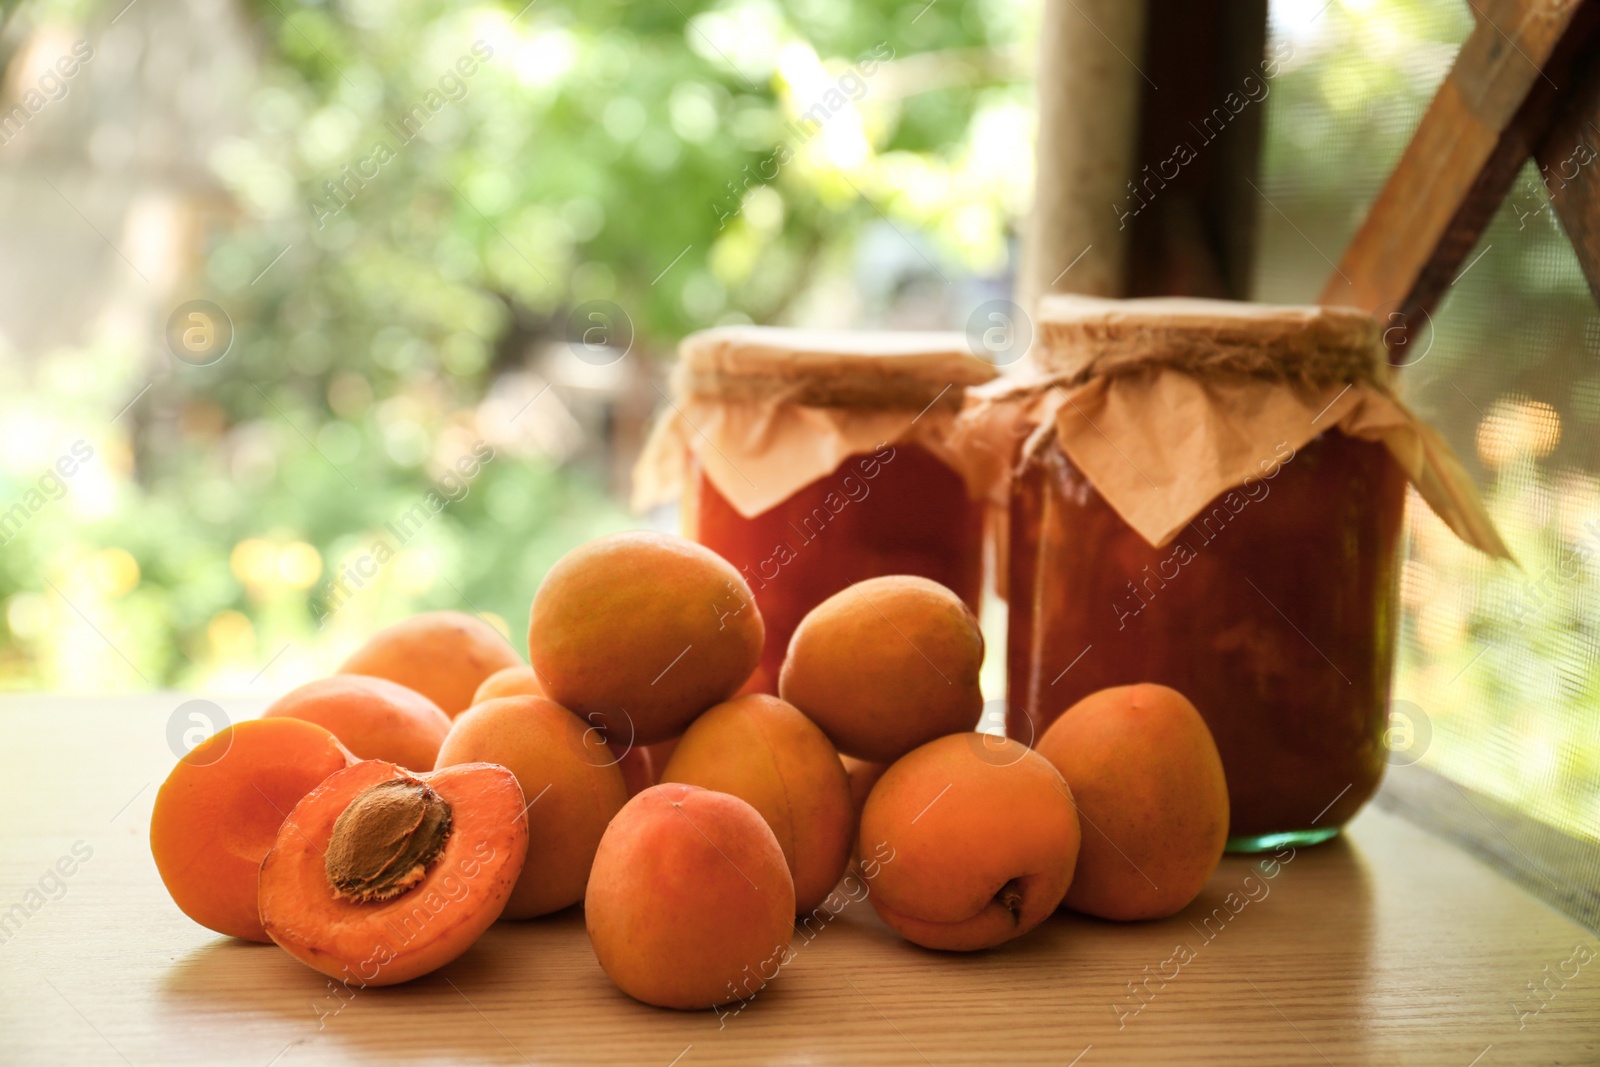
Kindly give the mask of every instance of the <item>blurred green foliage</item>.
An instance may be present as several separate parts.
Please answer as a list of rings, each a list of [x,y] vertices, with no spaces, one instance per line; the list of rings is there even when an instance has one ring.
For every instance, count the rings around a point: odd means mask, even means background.
[[[0,560],[0,597],[7,606],[0,684],[100,691],[155,685],[269,692],[329,669],[368,631],[408,612],[442,606],[482,611],[503,620],[515,643],[536,581],[559,553],[593,534],[631,524],[603,473],[626,459],[610,455],[611,404],[581,425],[568,410],[590,399],[541,394],[541,353],[566,345],[570,309],[592,299],[617,304],[638,336],[630,361],[660,358],[684,332],[718,322],[784,319],[802,300],[851,281],[853,246],[865,228],[890,225],[957,276],[998,267],[1027,186],[1026,88],[1010,60],[1027,34],[1027,6],[1013,0],[925,4],[842,0],[474,5],[425,0],[249,0],[240,12],[258,55],[230,131],[211,148],[204,182],[224,195],[202,215],[198,264],[170,302],[201,296],[224,309],[237,330],[232,350],[218,364],[188,367],[140,339],[53,353],[12,353],[0,372],[22,395],[5,408],[12,435],[89,441],[97,452],[65,497],[32,519]],[[426,529],[319,628],[318,607],[342,575],[480,439],[495,457]],[[62,22],[98,41],[121,6],[67,1],[31,10],[39,26]],[[55,457],[41,445],[11,455],[0,500],[16,499]],[[1019,134],[995,154],[996,116]],[[796,122],[825,101],[822,129]],[[998,165],[1013,175],[1007,183],[984,179]]]

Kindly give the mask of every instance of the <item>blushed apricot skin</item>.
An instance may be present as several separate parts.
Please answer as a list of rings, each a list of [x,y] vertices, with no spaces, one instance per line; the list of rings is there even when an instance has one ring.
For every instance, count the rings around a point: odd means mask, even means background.
[[[691,784],[737,796],[757,809],[777,837],[793,876],[797,911],[809,912],[827,897],[847,868],[854,821],[848,780],[835,750],[820,729],[786,701],[767,695],[744,695],[707,710],[686,731],[663,774],[663,781]]]
[[[517,696],[486,701],[458,717],[438,755],[437,768],[480,762],[499,764],[515,775],[525,795],[529,859],[503,912],[506,919],[527,919],[549,914],[582,900],[596,850],[607,825],[629,798],[624,780],[613,753],[596,734],[564,708],[543,697]]]
[[[529,659],[553,699],[613,737],[647,746],[679,736],[700,712],[732,696],[756,669],[766,630],[747,584],[735,568],[711,551],[679,536],[635,530],[599,538],[569,552],[552,567],[534,597],[530,614]]]
[[[931,580],[909,576],[890,576],[861,581],[827,599],[806,615],[793,635],[779,678],[779,694],[818,724],[842,753],[873,762],[890,763],[912,749],[943,735],[974,730],[984,705],[978,681],[985,646],[975,616],[953,592]]]
[[[270,940],[258,917],[257,871],[288,811],[326,777],[352,763],[355,759],[325,728],[295,719],[247,720],[225,729],[199,745],[179,761],[157,794],[150,829],[151,852],[163,882],[180,909],[194,921],[221,934],[261,942]]]
[[[357,675],[336,675],[308,683],[282,696],[265,710],[263,718],[289,717],[318,724],[333,733],[359,759],[381,759],[415,771],[430,771],[452,720],[428,698],[415,691],[382,678]]]
[[[870,793],[861,822],[861,851],[880,860],[869,899],[887,924],[910,941],[929,948],[967,951],[992,947],[1029,932],[1058,908],[1072,881],[1080,840],[1078,817],[1068,787],[1049,762],[1017,741],[971,733],[941,737],[922,746],[890,766]]]
[[[1227,788],[1219,752],[1201,715],[1183,695],[1165,686],[1143,684],[1105,689],[1084,698],[1057,719],[1037,744],[1037,751],[1063,773],[1081,810],[1085,827],[1078,869],[1064,905],[1101,918],[1121,920],[1156,919],[1177,913],[1199,894],[1218,864],[1225,846],[1230,815]]]
[[[382,677],[424,694],[452,718],[469,707],[479,686],[493,673],[522,664],[519,657],[502,635],[484,620],[460,612],[442,611],[415,615],[376,632],[343,663],[338,673]]]
[[[523,797],[511,772],[488,764],[464,765],[416,776],[382,760],[363,761],[329,777],[294,807],[259,869],[261,921],[273,941],[311,968],[356,988],[397,984],[430,972],[462,955],[499,916],[523,867],[528,845]],[[338,815],[364,790],[383,781],[412,776],[428,783],[452,808],[452,826],[444,848],[417,885],[388,900],[357,903],[335,898],[327,878],[324,856]]]
[[[680,1010],[702,1010],[753,996],[788,960],[795,910],[793,883],[776,837],[757,811],[739,798],[682,784],[662,784],[633,798],[607,829],[596,858],[585,901],[586,924],[594,951],[607,976],[625,993],[645,1003]]]
[[[470,703],[474,706],[487,700],[502,697],[520,695],[545,696],[544,690],[532,668],[520,663],[495,672],[483,681],[474,693]]]

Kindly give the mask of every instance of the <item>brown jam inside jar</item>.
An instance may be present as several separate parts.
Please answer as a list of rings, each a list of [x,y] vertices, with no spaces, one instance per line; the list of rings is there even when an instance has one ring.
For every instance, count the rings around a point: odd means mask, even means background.
[[[734,563],[749,584],[766,625],[766,643],[758,672],[746,691],[775,692],[779,670],[795,627],[815,605],[857,581],[903,573],[928,578],[951,588],[977,613],[982,585],[983,502],[970,500],[962,477],[923,447],[904,443],[849,457],[832,473],[808,484],[771,509],[748,519],[740,514],[697,468],[692,474],[692,492],[684,501],[687,535]]]
[[[1282,446],[1262,458],[1262,475],[1217,496],[1167,544],[1155,548],[1124,521],[1052,440],[1024,460],[1012,492],[1010,532],[1009,735],[1025,741],[1039,735],[1070,705],[1102,688],[1148,681],[1170,686],[1191,699],[1208,723],[1222,756],[1231,804],[1230,848],[1248,850],[1331,837],[1377,789],[1385,764],[1384,738],[1397,623],[1397,566],[1407,479],[1384,445],[1329,430],[1295,450]]]

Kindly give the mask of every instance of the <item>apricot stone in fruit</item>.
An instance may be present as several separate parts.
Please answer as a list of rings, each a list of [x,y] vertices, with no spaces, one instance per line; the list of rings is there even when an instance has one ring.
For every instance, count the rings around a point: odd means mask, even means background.
[[[623,992],[647,1004],[684,1010],[706,1009],[754,996],[787,960],[795,913],[794,887],[779,843],[760,813],[738,797],[681,784],[661,784],[631,799],[608,827],[597,852],[585,900],[585,918],[592,945],[604,971]]]
[[[343,663],[339,673],[382,677],[422,693],[452,717],[469,707],[479,686],[493,673],[522,663],[514,650],[495,628],[480,618],[452,610],[417,614],[377,632]]]
[[[415,771],[430,771],[452,721],[443,711],[423,694],[382,678],[357,675],[336,675],[304,684],[281,697],[266,709],[262,718],[288,717],[315,723],[331,731],[358,759],[381,759]]]
[[[530,660],[552,699],[592,724],[603,726],[607,741],[649,745],[678,736],[699,713],[733,695],[757,667],[764,638],[764,626],[750,590],[737,570],[715,553],[683,538],[647,530],[601,537],[566,554],[551,568],[533,599],[529,635]]]
[[[476,763],[498,764],[514,774],[527,802],[528,858],[504,911],[505,919],[537,918],[581,901],[598,845],[607,825],[629,797],[613,752],[574,715],[545,697],[517,696],[489,700],[470,709],[456,719],[438,755],[437,768]]]
[[[1163,685],[1139,684],[1102,690],[1082,699],[1057,719],[1038,742],[1037,751],[1060,771],[1073,792],[1083,819],[1083,844],[1076,875],[1066,897],[1066,907],[1102,918],[1124,920],[1161,918],[1178,912],[1197,896],[1217,866],[1225,846],[1229,821],[1228,793],[1220,755],[1202,716],[1182,694]]]
[[[842,753],[872,762],[889,763],[914,748],[943,735],[974,730],[982,713],[983,700],[978,681],[985,646],[976,618],[956,594],[938,583],[920,577],[890,576],[858,582],[824,601],[805,616],[793,636],[779,678],[779,694],[818,724]]]
[[[981,733],[944,736],[920,747],[888,767],[867,800],[860,827],[861,852],[876,860],[869,899],[887,924],[911,942],[934,949],[973,950],[995,946],[1031,931],[1058,907],[1072,880],[1080,842],[1078,818],[1068,786],[1047,760],[1018,742]]]
[[[507,769],[489,764],[462,765],[416,776],[385,761],[367,760],[330,775],[292,808],[259,867],[259,909],[266,935],[295,958],[352,989],[401,983],[435,970],[465,953],[500,915],[526,858],[527,834],[523,795]]]
[[[738,796],[755,807],[773,830],[793,874],[797,910],[809,912],[826,898],[846,869],[854,821],[847,778],[835,750],[820,729],[790,704],[769,695],[738,696],[705,712],[686,730],[663,774],[663,781],[685,783]]]

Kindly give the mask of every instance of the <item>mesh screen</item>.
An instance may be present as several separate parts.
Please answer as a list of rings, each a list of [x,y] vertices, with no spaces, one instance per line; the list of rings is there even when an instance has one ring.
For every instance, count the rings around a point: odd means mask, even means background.
[[[1401,391],[1409,403],[1443,432],[1473,472],[1521,568],[1493,563],[1459,543],[1414,495],[1408,515],[1409,544],[1401,590],[1405,613],[1395,694],[1424,765],[1577,837],[1600,842],[1600,418],[1600,317],[1536,168],[1530,163],[1409,353]],[[1267,102],[1256,298],[1303,303],[1314,299],[1393,165],[1471,26],[1470,9],[1453,1],[1418,3],[1311,2],[1272,5],[1272,37],[1295,48]]]

